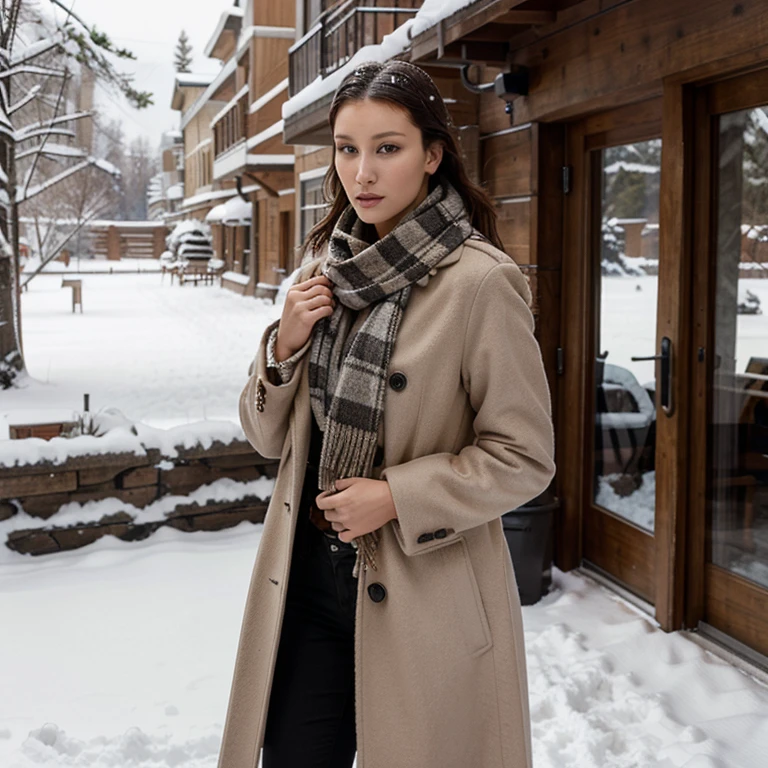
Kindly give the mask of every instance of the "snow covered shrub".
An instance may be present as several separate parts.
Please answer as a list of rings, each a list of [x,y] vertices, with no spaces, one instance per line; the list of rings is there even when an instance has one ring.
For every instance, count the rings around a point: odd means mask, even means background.
[[[177,223],[174,229],[166,239],[167,249],[176,260],[200,259],[210,259],[213,255],[212,240],[210,227],[207,223],[192,219],[187,219]]]

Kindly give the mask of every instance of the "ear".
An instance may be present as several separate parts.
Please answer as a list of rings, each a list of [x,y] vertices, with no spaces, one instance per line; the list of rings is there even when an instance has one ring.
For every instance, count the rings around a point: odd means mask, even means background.
[[[432,175],[437,171],[442,161],[444,148],[442,142],[436,141],[429,145],[426,150],[426,155],[425,170],[427,174]]]

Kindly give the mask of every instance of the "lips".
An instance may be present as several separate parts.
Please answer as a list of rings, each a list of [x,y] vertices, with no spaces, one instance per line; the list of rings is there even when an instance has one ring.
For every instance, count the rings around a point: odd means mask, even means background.
[[[358,195],[356,198],[360,206],[364,208],[369,208],[373,207],[383,200],[383,197],[369,194]]]

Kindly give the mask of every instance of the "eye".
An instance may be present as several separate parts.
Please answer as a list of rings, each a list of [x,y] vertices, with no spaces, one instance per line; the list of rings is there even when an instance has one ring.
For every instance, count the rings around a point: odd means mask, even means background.
[[[397,145],[391,144],[385,144],[380,147],[379,151],[385,154],[391,154],[396,152],[400,149]]]
[[[338,153],[345,154],[350,154],[357,151],[354,147],[350,145],[341,145],[336,148]]]

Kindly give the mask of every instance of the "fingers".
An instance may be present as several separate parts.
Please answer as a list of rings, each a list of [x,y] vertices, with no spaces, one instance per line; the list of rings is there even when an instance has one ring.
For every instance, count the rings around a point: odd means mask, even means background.
[[[322,295],[331,298],[333,297],[333,293],[330,287],[323,285],[313,285],[305,289],[295,286],[291,289],[293,293],[299,295],[299,300],[304,300],[315,296]]]
[[[331,499],[330,496],[335,495],[330,491],[323,491],[316,497],[315,502],[316,506],[321,510],[330,510],[335,508],[335,499]]]
[[[332,281],[323,275],[320,275],[298,283],[295,283],[289,290],[289,292],[295,290],[301,290],[299,291],[307,290],[315,286],[321,286],[332,289],[333,285]]]

